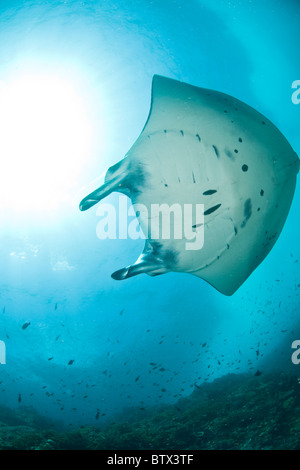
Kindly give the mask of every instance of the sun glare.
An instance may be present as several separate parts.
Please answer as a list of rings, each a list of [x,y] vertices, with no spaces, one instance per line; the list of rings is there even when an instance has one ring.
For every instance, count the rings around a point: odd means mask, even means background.
[[[72,82],[55,76],[34,73],[22,75],[8,82],[1,82],[0,87],[0,127],[1,131],[0,148],[1,165],[0,170],[0,199],[1,209],[28,212],[50,211],[56,208],[60,202],[68,199],[76,184],[76,180],[88,152],[91,136],[91,128],[84,103]]]

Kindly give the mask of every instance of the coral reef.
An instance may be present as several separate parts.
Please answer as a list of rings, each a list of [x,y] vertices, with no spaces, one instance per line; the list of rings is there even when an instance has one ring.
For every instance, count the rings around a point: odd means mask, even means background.
[[[47,423],[32,410],[10,410],[0,407],[0,449],[33,449],[40,450],[73,449],[134,450],[164,450],[181,449],[185,450],[212,449],[300,449],[300,386],[298,378],[284,373],[260,374],[255,375],[231,374],[196,387],[189,397],[180,399],[176,404],[158,408],[135,409],[124,411],[122,415],[101,427],[84,426],[72,431],[59,431],[47,428]]]

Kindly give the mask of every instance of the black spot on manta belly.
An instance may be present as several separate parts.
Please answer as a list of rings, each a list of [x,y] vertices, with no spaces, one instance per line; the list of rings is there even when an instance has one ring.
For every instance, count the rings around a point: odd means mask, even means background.
[[[175,250],[169,249],[164,249],[163,244],[157,241],[151,240],[148,244],[147,248],[144,251],[147,253],[151,253],[151,254],[155,259],[160,260],[161,260],[167,269],[171,269],[175,267],[177,263],[178,258],[178,254]]]
[[[168,250],[163,251],[162,256],[165,266],[168,269],[172,269],[175,265],[176,267],[178,257],[177,252],[173,251],[175,250],[168,249]]]
[[[194,229],[199,228],[197,227],[203,226],[203,223],[197,223],[199,224],[195,224],[191,227]]]
[[[219,153],[218,148],[214,145],[212,145],[213,148],[217,157],[218,159],[219,157]]]
[[[252,202],[250,198],[246,200],[244,204],[244,219],[241,225],[241,228],[244,228],[247,222],[250,218],[252,214]]]
[[[204,212],[204,215],[208,215],[216,211],[221,205],[222,204],[218,204],[208,209]]]
[[[123,180],[124,191],[122,191],[126,194],[125,190],[129,190],[130,194],[131,195],[135,195],[140,193],[145,186],[147,186],[147,177],[148,175],[143,166],[143,165],[139,164],[134,166],[130,166],[129,172],[127,177]]]
[[[226,149],[225,150],[224,149],[226,156],[232,160],[233,161],[235,161],[236,158],[235,157],[230,150]]]
[[[217,190],[208,190],[204,192],[203,191],[203,195],[211,195],[217,192]]]

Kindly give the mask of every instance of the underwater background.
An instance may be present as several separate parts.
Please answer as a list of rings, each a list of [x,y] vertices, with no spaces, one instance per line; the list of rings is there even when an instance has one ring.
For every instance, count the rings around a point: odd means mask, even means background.
[[[137,260],[145,241],[126,239],[99,239],[96,234],[98,219],[96,207],[82,214],[77,206],[83,197],[102,183],[106,169],[124,156],[142,131],[150,108],[152,75],[158,74],[233,95],[267,116],[283,133],[298,155],[300,151],[300,105],[293,97],[292,83],[300,79],[299,44],[300,3],[295,0],[212,1],[202,0],[0,1],[0,282],[0,448],[82,448],[127,449],[268,448],[300,448],[300,365],[292,363],[293,341],[300,340],[299,212],[300,208],[299,184],[283,231],[270,254],[232,297],[223,296],[201,279],[185,274],[172,273],[152,278],[144,275],[119,283],[110,278],[112,272]],[[118,206],[118,197],[113,193],[106,201]]]

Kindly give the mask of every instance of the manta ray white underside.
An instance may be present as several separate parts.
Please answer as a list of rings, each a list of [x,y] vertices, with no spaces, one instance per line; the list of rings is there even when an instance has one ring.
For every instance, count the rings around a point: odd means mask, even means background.
[[[173,271],[193,274],[205,280],[222,293],[232,295],[267,255],[276,241],[284,225],[293,197],[299,165],[299,158],[281,132],[264,116],[246,104],[226,94],[189,85],[178,81],[155,75],[153,79],[151,110],[145,127],[133,146],[121,161],[108,169],[104,184],[81,201],[80,210],[86,210],[115,190],[130,197],[134,205],[144,206],[147,210],[136,212],[142,230],[147,232],[150,223],[154,226],[158,221],[148,219],[152,204],[180,205],[184,210],[185,205],[204,204],[201,224],[195,218],[190,222],[194,231],[204,230],[204,243],[201,250],[189,250],[184,236],[180,239],[159,237],[147,239],[142,253],[135,263],[114,273],[113,279],[125,279],[141,273],[155,275]]]

